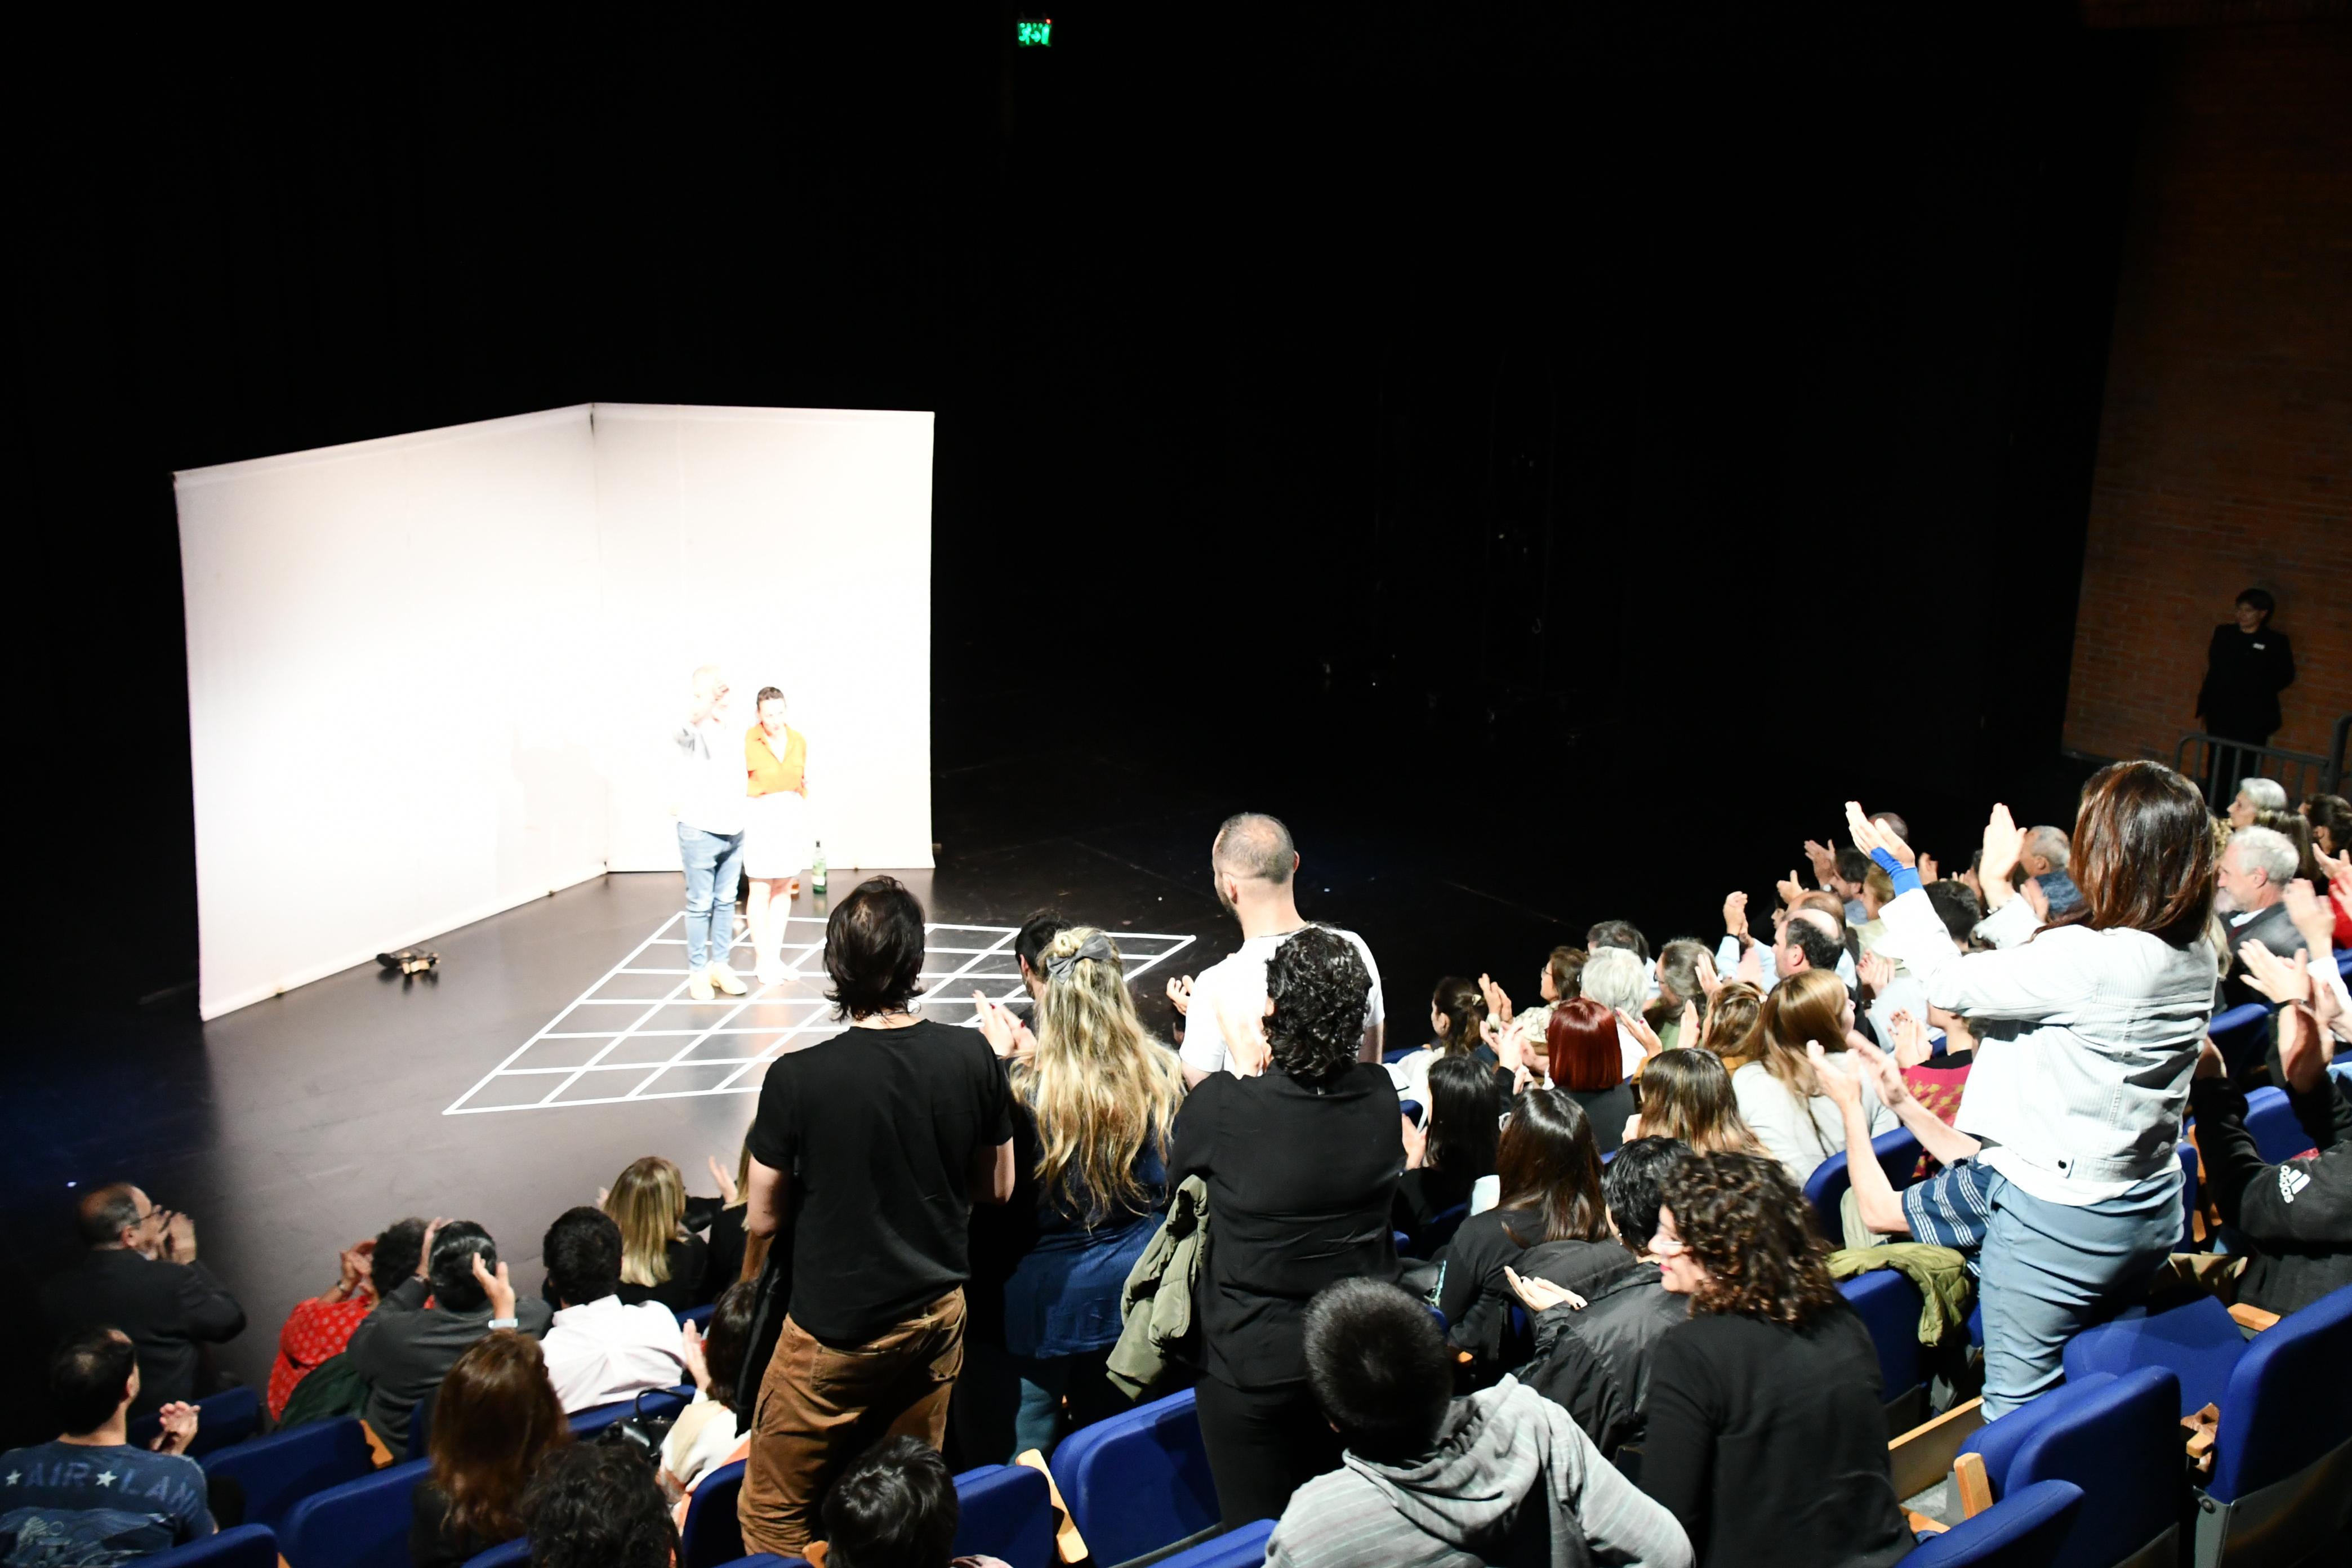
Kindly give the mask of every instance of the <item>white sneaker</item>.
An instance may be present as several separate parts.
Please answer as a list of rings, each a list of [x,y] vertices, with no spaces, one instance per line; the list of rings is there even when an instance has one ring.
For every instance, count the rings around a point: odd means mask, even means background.
[[[770,960],[760,963],[755,973],[756,978],[763,987],[780,984],[787,978],[789,973],[780,960]]]
[[[709,984],[730,996],[739,996],[747,994],[747,986],[724,963],[714,963],[705,971]]]
[[[707,969],[693,973],[689,977],[688,990],[690,1000],[698,1003],[709,1003],[715,999],[712,983]]]

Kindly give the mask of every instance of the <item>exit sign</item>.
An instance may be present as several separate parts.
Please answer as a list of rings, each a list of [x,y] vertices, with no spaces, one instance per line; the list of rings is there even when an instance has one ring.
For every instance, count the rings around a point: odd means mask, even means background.
[[[1050,47],[1052,25],[1050,17],[1041,20],[1021,20],[1016,22],[1016,47]]]

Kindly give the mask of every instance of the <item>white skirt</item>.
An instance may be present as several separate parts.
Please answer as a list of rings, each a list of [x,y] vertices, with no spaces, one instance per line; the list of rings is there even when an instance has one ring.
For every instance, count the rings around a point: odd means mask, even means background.
[[[752,879],[779,879],[800,876],[814,856],[805,796],[790,791],[749,797],[742,867],[744,875]]]

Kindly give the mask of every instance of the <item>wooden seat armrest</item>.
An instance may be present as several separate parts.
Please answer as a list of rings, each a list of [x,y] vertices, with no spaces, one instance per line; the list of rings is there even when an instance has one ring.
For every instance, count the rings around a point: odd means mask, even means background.
[[[1991,1507],[1994,1501],[1985,1463],[1980,1454],[1968,1453],[1958,1457],[1953,1468],[1956,1493],[1963,1519],[1973,1519]]]
[[[1016,1457],[1014,1463],[1035,1469],[1045,1476],[1049,1492],[1049,1500],[1057,1520],[1056,1552],[1064,1564],[1077,1564],[1088,1560],[1088,1551],[1058,1489],[1045,1458],[1040,1450],[1031,1448]]]
[[[1971,1399],[1889,1441],[1890,1465],[1898,1497],[1910,1497],[1937,1484],[1952,1469],[1961,1444],[1984,1424],[1980,1400]]]
[[[2243,1302],[2229,1306],[2229,1314],[2242,1328],[2258,1332],[2274,1326],[2280,1320],[2281,1315]]]

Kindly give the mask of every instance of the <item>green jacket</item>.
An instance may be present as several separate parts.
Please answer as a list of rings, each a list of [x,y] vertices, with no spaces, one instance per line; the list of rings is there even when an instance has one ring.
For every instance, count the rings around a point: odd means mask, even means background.
[[[1874,1247],[1840,1249],[1830,1253],[1825,1262],[1832,1278],[1842,1279],[1883,1268],[1895,1268],[1919,1288],[1924,1301],[1916,1335],[1921,1344],[1938,1345],[1953,1331],[1964,1331],[1975,1289],[1962,1254],[1950,1248],[1918,1242],[1895,1242]]]
[[[1208,1195],[1205,1182],[1197,1176],[1186,1178],[1176,1189],[1166,1220],[1130,1269],[1122,1292],[1123,1331],[1107,1360],[1108,1380],[1130,1399],[1160,1380],[1177,1344],[1192,1334],[1193,1289],[1205,1258],[1209,1230]]]

